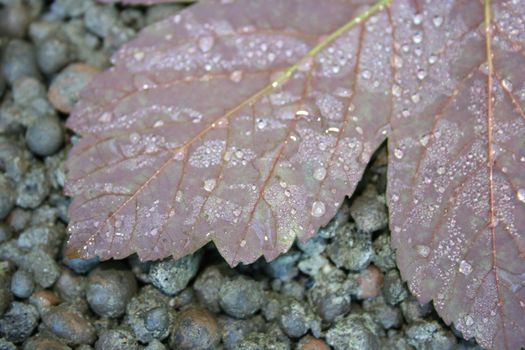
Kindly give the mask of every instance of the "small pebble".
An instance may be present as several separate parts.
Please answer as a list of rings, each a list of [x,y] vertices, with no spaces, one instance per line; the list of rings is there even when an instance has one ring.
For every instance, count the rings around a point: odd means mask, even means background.
[[[153,340],[143,349],[146,350],[165,350],[167,349],[165,345],[164,344],[157,340]]]
[[[91,32],[102,38],[106,37],[110,32],[113,27],[118,24],[118,12],[114,6],[109,6],[93,5],[88,7],[84,15],[84,23],[86,28]]]
[[[49,100],[56,109],[61,112],[66,114],[70,113],[78,100],[81,91],[92,81],[94,77],[99,71],[96,67],[86,64],[80,63],[76,63],[68,66],[55,77],[49,87],[48,96]]]
[[[23,38],[26,34],[29,25],[31,20],[31,14],[28,7],[24,2],[20,1],[8,1],[4,7],[0,9],[0,33],[9,36],[19,38]]]
[[[1,70],[4,76],[9,83],[12,84],[17,80],[23,77],[27,77],[40,78],[40,74],[37,66],[35,50],[32,45],[25,41],[14,39],[9,42],[3,53],[0,65]]]
[[[49,290],[41,290],[34,292],[31,296],[29,300],[30,304],[37,308],[39,314],[42,316],[51,310],[51,307],[59,304],[60,300],[57,295],[53,292]]]
[[[137,290],[137,282],[132,272],[125,269],[121,269],[100,267],[90,272],[88,279],[88,283],[86,291],[86,298],[92,310],[98,315],[113,318],[121,316],[126,311],[126,306]]]
[[[46,334],[46,335],[41,334],[37,334],[29,339],[24,343],[23,350],[71,350],[71,348],[61,341],[57,339]],[[76,348],[76,350],[81,350],[80,348]],[[1,346],[0,349],[5,350]]]
[[[428,349],[451,350],[456,348],[457,341],[452,332],[444,330],[442,326],[436,321],[417,321],[410,325],[406,331],[406,335],[408,339],[408,343],[418,349]]]
[[[54,258],[47,252],[39,248],[34,248],[23,258],[22,267],[32,274],[34,279],[37,284],[44,288],[47,288],[53,285],[60,275],[60,270]]]
[[[14,187],[12,183],[4,174],[0,174],[0,220],[4,219],[10,213],[14,206],[16,198]]]
[[[373,245],[374,255],[371,261],[384,273],[385,273],[394,268],[396,268],[395,254],[391,246],[390,241],[390,235],[382,234],[374,240]]]
[[[64,255],[62,262],[69,268],[78,274],[85,274],[90,271],[100,263],[99,257],[94,257],[89,259],[73,258],[69,258]]]
[[[321,318],[327,322],[333,322],[338,316],[346,314],[350,311],[351,303],[351,284],[347,282],[346,274],[340,270],[333,268],[326,273],[320,273],[315,279],[315,286],[309,290],[308,297],[310,304],[315,311]]]
[[[23,270],[17,270],[13,275],[11,281],[11,292],[17,297],[23,299],[29,298],[33,291],[35,286],[30,274]]]
[[[380,337],[385,335],[384,333],[367,314],[352,314],[337,321],[336,324],[329,329],[326,334],[327,343],[335,350],[352,350],[375,349],[382,349]]]
[[[71,49],[67,41],[57,36],[52,36],[44,40],[37,45],[37,62],[40,69],[44,74],[49,75],[54,74],[67,65],[72,57]]]
[[[330,347],[322,340],[309,335],[304,337],[299,341],[299,342],[296,350],[330,350]]]
[[[356,224],[357,228],[361,231],[371,233],[386,228],[388,221],[387,211],[384,199],[378,195],[374,186],[369,185],[360,196],[354,199],[350,209],[350,213]]]
[[[219,320],[219,326],[220,324],[222,342],[225,348],[229,350],[234,348],[248,335],[254,332],[262,332],[265,326],[265,320],[259,315],[243,320],[222,316]]]
[[[241,276],[233,280],[225,282],[221,287],[219,293],[219,303],[224,312],[231,316],[238,318],[245,318],[252,315],[260,309],[264,301],[264,293],[259,283],[255,281],[242,276]]]
[[[337,229],[336,236],[327,247],[326,251],[330,259],[335,263],[337,267],[344,268],[353,271],[359,271],[367,267],[372,260],[373,254],[371,234],[357,230],[353,224],[346,224]]]
[[[220,336],[217,323],[213,315],[205,309],[191,308],[184,311],[179,314],[170,339],[170,343],[173,348],[193,350],[209,350],[216,349],[220,341]]]
[[[408,297],[408,291],[405,286],[400,277],[399,273],[395,268],[386,273],[384,278],[383,293],[384,297],[388,304],[392,305],[396,305]]]
[[[131,332],[125,329],[112,329],[110,330],[106,330],[101,333],[95,345],[95,350],[139,350],[140,348],[139,344],[134,338]]]
[[[297,276],[298,272],[297,263],[301,256],[300,252],[295,251],[291,250],[265,265],[265,270],[271,277],[279,279],[283,281],[288,281],[292,279]]]
[[[63,339],[69,344],[73,344],[77,345],[82,344],[92,344],[96,339],[96,332],[93,326],[83,315],[76,311],[69,310],[63,307],[55,307],[43,316],[43,321],[48,330],[55,335]]]
[[[386,330],[393,328],[398,328],[402,325],[403,321],[403,315],[398,307],[390,306],[392,305],[387,304],[382,296],[371,299],[363,301],[363,309],[371,315],[374,320]]]
[[[64,131],[60,123],[56,117],[41,117],[34,122],[27,130],[26,135],[26,144],[33,154],[40,156],[50,156],[56,153],[62,147],[64,140]]]
[[[4,337],[7,340],[16,343],[20,343],[27,339],[38,325],[39,315],[37,309],[31,305],[19,302],[13,302],[10,307],[0,320],[0,337]]]
[[[361,271],[357,276],[357,280],[358,286],[356,295],[357,299],[363,299],[374,298],[380,294],[384,278],[382,272],[376,267],[370,264],[366,269]]]
[[[220,312],[219,299],[219,290],[225,279],[218,266],[210,266],[203,270],[199,275],[195,281],[193,287],[200,302],[209,310],[215,313]]]
[[[290,301],[292,302],[285,304],[280,317],[279,322],[281,328],[289,337],[293,338],[297,338],[301,337],[307,333],[310,327],[311,318],[304,306],[300,303],[296,301]]]
[[[193,255],[189,255],[177,260],[170,258],[152,264],[149,272],[149,276],[152,284],[168,295],[174,295],[186,288],[189,282],[196,274],[200,264],[201,256],[200,252]]]
[[[55,285],[56,290],[60,297],[65,300],[70,300],[81,299],[85,297],[85,292],[86,288],[87,280],[84,276],[79,276],[67,269],[63,269],[60,276]]]
[[[50,184],[46,174],[46,170],[42,165],[35,164],[30,171],[26,173],[22,180],[19,182],[16,190],[17,192],[16,204],[21,207],[24,208],[34,209],[41,205],[50,192]]]

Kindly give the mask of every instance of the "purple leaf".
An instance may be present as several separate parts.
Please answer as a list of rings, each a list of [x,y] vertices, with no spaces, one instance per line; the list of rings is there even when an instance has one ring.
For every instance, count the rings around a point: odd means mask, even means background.
[[[84,257],[123,258],[135,252],[144,260],[185,256],[212,240],[229,264],[250,263],[263,254],[269,261],[288,249],[296,237],[304,241],[330,220],[346,195],[351,195],[372,153],[389,136],[389,196],[392,236],[402,275],[421,302],[432,300],[446,323],[454,322],[467,339],[474,336],[482,346],[494,349],[517,349],[525,344],[525,141],[525,92],[524,55],[525,9],[514,1],[444,1],[428,3],[405,0],[383,0],[368,8],[363,1],[318,0],[204,1],[172,18],[149,27],[114,56],[115,67],[99,76],[89,87],[68,121],[70,127],[83,136],[73,149],[68,162],[69,175],[66,191],[75,198],[70,208],[70,249]]]

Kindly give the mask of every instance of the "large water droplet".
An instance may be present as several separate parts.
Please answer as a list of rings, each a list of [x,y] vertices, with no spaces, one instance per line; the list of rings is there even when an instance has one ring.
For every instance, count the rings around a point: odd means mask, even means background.
[[[422,32],[417,31],[412,37],[412,41],[416,44],[420,44],[421,43],[423,39],[423,35]]]
[[[465,325],[469,327],[473,325],[474,324],[474,320],[473,319],[470,315],[466,315],[464,319],[465,321]]]
[[[371,73],[369,70],[365,70],[361,73],[361,77],[366,80],[370,79],[372,74]]]
[[[525,189],[522,188],[517,191],[517,199],[522,202],[525,203]]]
[[[513,85],[511,81],[507,79],[503,79],[502,82],[503,87],[510,92],[512,92],[513,88]]]
[[[404,155],[403,151],[401,149],[397,148],[394,151],[394,156],[398,159],[402,159]]]
[[[424,80],[426,78],[427,74],[425,70],[421,69],[419,70],[418,70],[417,74],[417,78],[420,80]]]
[[[423,18],[422,14],[418,13],[413,16],[413,23],[416,25],[418,25],[422,23],[423,19]]]
[[[472,271],[473,269],[471,264],[464,260],[462,260],[459,265],[459,272],[460,272],[465,275],[469,275]]]
[[[417,244],[416,249],[417,254],[425,258],[429,256],[430,252],[430,248],[428,246],[424,245],[418,245]]]
[[[216,180],[214,179],[209,179],[204,181],[204,189],[208,192],[212,192],[216,185]]]
[[[315,217],[321,217],[325,214],[326,210],[326,207],[324,203],[320,201],[316,201],[314,202],[313,202],[311,210],[311,215]]]
[[[238,83],[242,80],[243,76],[243,72],[239,70],[235,71],[230,74],[230,80],[236,83]]]
[[[439,16],[435,16],[432,20],[433,23],[435,27],[440,27],[442,25],[443,21],[443,17]]]
[[[211,36],[203,36],[198,39],[198,45],[202,52],[206,52],[210,51],[213,46],[215,41],[213,37]]]
[[[264,119],[260,119],[260,118],[256,120],[256,124],[258,129],[262,130],[263,129],[267,126],[267,121]]]
[[[326,168],[322,167],[319,167],[314,170],[313,176],[316,180],[321,181],[325,178],[327,173]]]

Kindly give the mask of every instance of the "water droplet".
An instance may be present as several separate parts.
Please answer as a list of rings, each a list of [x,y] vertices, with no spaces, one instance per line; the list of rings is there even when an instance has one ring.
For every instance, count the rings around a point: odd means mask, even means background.
[[[401,149],[397,148],[394,151],[394,156],[398,159],[402,159],[404,155],[404,153]]]
[[[438,56],[432,55],[430,56],[429,56],[428,60],[429,64],[434,65],[432,64],[436,63],[438,58],[436,57]]]
[[[474,322],[473,318],[469,315],[467,315],[467,317],[466,315],[464,319],[465,321],[465,325],[469,327],[473,325],[474,323]]]
[[[98,120],[103,123],[107,123],[111,121],[113,116],[112,115],[110,112],[104,112],[99,118]]]
[[[235,71],[230,74],[230,80],[236,83],[238,83],[242,80],[243,76],[243,72],[239,70]]]
[[[393,58],[393,62],[395,67],[398,68],[402,68],[403,66],[404,61],[403,60],[399,55],[394,55]]]
[[[144,52],[142,51],[138,51],[134,53],[133,56],[135,60],[140,61],[144,58]]]
[[[198,39],[198,45],[200,49],[202,52],[206,52],[210,51],[213,46],[215,41],[213,37],[209,36],[203,36]]]
[[[436,28],[441,26],[443,22],[443,18],[441,16],[437,15],[438,16],[435,16],[432,20],[433,23]]]
[[[327,173],[326,168],[322,167],[319,167],[314,170],[313,176],[316,180],[321,181],[325,178]]]
[[[502,82],[503,87],[510,92],[512,92],[513,86],[513,85],[511,81],[507,79],[503,79]]]
[[[241,150],[237,150],[235,153],[235,156],[240,159],[242,159],[244,155],[244,154]]]
[[[525,189],[522,188],[517,191],[517,199],[522,202],[525,203]]]
[[[416,249],[417,254],[425,258],[429,256],[430,252],[430,248],[428,246],[424,245],[418,245],[417,244]]]
[[[242,247],[246,246],[246,242],[247,244],[246,240],[242,240],[240,243],[241,248]]]
[[[423,39],[423,35],[422,32],[418,31],[412,36],[412,40],[415,44],[419,44],[421,43]]]
[[[208,192],[212,192],[216,185],[216,180],[214,179],[209,179],[204,181],[204,189]]]
[[[417,78],[420,80],[424,80],[426,78],[427,74],[425,70],[421,69],[419,70],[418,70],[417,74]]]
[[[257,119],[256,122],[257,128],[261,130],[265,128],[267,125],[267,121],[264,119]]]
[[[366,80],[370,79],[372,74],[371,73],[369,70],[365,70],[361,73],[361,77]]]
[[[326,207],[324,203],[320,201],[316,201],[314,202],[313,202],[311,210],[311,215],[315,217],[321,217],[325,214],[326,210]]]
[[[402,91],[400,86],[396,84],[395,83],[392,87],[391,91],[394,96],[399,97],[401,96],[401,93]]]
[[[420,95],[416,93],[417,94],[413,94],[411,97],[412,102],[415,103],[419,103],[420,101]]]
[[[132,143],[137,143],[140,139],[140,135],[138,133],[134,132],[130,134],[129,138]]]
[[[280,187],[285,188],[287,188],[287,183],[284,181],[280,181],[279,183]]]
[[[419,139],[420,143],[422,146],[426,146],[428,143],[430,139],[430,135],[424,135]]]
[[[413,23],[416,25],[418,25],[422,23],[423,19],[423,18],[422,14],[418,14],[420,13],[413,15]]]
[[[394,194],[391,198],[393,202],[398,202],[400,198],[399,196]]]
[[[459,265],[459,272],[460,272],[465,275],[469,275],[472,271],[473,269],[471,265],[471,264],[464,260],[462,260]]]

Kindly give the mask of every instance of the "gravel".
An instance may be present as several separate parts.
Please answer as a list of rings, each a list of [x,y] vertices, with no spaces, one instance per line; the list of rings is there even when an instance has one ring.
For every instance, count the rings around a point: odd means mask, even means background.
[[[386,166],[382,155],[371,164],[354,196],[344,202],[335,217],[310,240],[294,244],[288,253],[269,263],[261,259],[252,265],[229,268],[212,245],[177,261],[170,259],[142,263],[135,254],[121,262],[77,259],[65,255],[67,212],[71,200],[64,195],[65,161],[72,144],[80,139],[65,127],[67,115],[73,111],[83,88],[91,82],[99,71],[109,68],[111,55],[145,25],[170,16],[183,8],[182,3],[148,7],[104,4],[93,0],[0,0],[0,350],[47,350],[151,350],[184,349],[249,350],[455,349],[480,349],[473,341],[465,342],[438,319],[431,303],[421,305],[409,292],[396,267],[395,254],[391,247],[385,198]],[[383,147],[377,154],[386,154]]]

